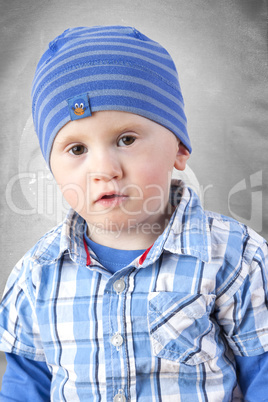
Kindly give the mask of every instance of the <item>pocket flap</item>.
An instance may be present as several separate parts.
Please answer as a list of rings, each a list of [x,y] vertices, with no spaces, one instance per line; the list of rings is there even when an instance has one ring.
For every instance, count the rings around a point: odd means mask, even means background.
[[[214,305],[215,295],[209,295],[199,294],[191,295],[183,293],[173,292],[152,292],[149,296],[149,301],[148,316],[150,335],[154,353],[156,356],[179,362],[183,362],[192,365],[200,363],[209,360],[217,355],[218,350],[215,340],[215,328],[209,316]]]

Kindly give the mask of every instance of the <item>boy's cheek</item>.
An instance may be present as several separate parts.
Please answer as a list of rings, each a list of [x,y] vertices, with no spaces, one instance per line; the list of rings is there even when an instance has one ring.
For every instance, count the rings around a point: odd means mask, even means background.
[[[63,185],[59,185],[60,190],[65,200],[73,209],[79,213],[84,209],[86,204],[87,204],[86,193],[85,193],[83,188],[77,184],[69,183]]]

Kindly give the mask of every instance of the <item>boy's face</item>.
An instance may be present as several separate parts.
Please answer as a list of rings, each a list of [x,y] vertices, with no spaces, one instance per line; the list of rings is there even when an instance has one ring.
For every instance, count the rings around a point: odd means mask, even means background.
[[[54,141],[50,159],[52,172],[63,193],[65,199],[88,223],[92,239],[98,242],[98,234],[111,232],[118,235],[135,231],[136,236],[146,228],[148,233],[153,226],[156,232],[159,224],[159,232],[155,238],[161,233],[165,225],[164,221],[172,211],[167,211],[168,207],[169,189],[173,167],[183,171],[189,154],[187,150],[181,145],[173,133],[159,124],[135,114],[118,111],[95,112],[92,116],[67,123],[59,132]]]

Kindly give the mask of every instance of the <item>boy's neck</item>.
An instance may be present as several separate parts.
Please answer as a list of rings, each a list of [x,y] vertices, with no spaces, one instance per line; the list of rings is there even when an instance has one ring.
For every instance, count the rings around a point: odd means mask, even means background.
[[[97,225],[93,225],[87,222],[88,227],[87,234],[90,239],[96,243],[112,248],[124,250],[135,250],[146,249],[150,247],[163,232],[167,226],[170,220],[171,214],[162,214],[160,221],[159,219],[155,222],[146,222],[142,224],[135,225],[135,224],[125,226],[124,224],[116,225],[116,230],[100,229]]]

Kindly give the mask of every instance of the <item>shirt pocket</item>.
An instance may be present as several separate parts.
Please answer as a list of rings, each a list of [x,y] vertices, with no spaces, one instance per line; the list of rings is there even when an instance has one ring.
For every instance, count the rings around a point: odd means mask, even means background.
[[[219,351],[216,340],[217,335],[215,326],[210,318],[210,314],[214,305],[215,295],[198,294],[192,295],[175,292],[150,292],[148,300],[148,322],[150,335],[150,339],[154,356],[189,365],[196,365],[212,359],[218,355]]]

